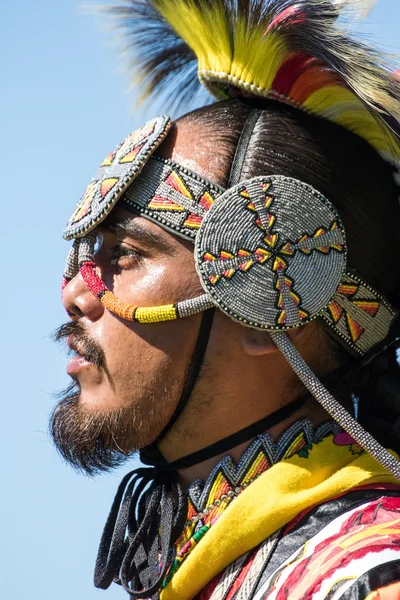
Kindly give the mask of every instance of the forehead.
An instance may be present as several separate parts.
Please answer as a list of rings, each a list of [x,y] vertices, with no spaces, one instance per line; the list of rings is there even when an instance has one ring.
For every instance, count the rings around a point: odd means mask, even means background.
[[[211,142],[213,132],[215,137],[215,126],[211,133],[210,126],[205,123],[198,122],[194,123],[184,118],[174,123],[166,138],[157,150],[157,154],[163,158],[171,159],[186,168],[199,174],[217,185],[224,186],[226,181],[226,177],[230,169],[230,154],[222,147],[216,147]]]

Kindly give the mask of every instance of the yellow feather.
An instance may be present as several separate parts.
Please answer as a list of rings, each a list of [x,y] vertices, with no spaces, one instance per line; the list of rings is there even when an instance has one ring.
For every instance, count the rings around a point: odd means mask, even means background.
[[[299,51],[294,40],[286,35],[286,26],[271,26],[272,19],[279,18],[279,5],[277,1],[264,4],[269,7],[273,5],[275,12],[261,12],[257,15],[251,13],[252,2],[241,12],[223,1],[208,2],[196,0],[152,0],[155,7],[197,57],[199,81],[215,96],[222,99],[229,96],[229,87],[234,86],[261,96],[275,98],[340,124],[367,140],[378,151],[400,158],[400,150],[389,130],[379,117],[379,112],[375,107],[373,115],[362,100],[371,105],[382,107],[394,117],[400,118],[400,104],[395,91],[388,93],[389,80],[379,65],[366,69],[361,68],[366,55],[360,47],[348,45],[351,49],[353,65],[360,64],[360,70],[354,69],[351,85],[358,91],[354,92],[343,81],[343,85],[326,85],[311,94],[301,105],[273,89],[273,83],[280,68],[290,58],[295,56]],[[337,0],[336,7],[353,6],[364,7],[370,3],[366,0]],[[335,31],[332,25],[332,30],[326,29],[325,34],[331,43],[334,38]],[[289,5],[290,10],[297,10],[294,2]],[[305,78],[305,86],[311,82]]]

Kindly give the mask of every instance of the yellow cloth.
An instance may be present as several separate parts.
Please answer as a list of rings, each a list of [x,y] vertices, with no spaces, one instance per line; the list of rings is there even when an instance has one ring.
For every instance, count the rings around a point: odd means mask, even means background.
[[[242,492],[221,516],[187,558],[160,595],[161,600],[189,600],[202,590],[210,580],[237,558],[263,541],[274,532],[289,522],[304,509],[321,503],[361,485],[380,483],[388,483],[400,485],[396,478],[390,474],[369,455],[361,453],[358,445],[336,445],[334,436],[329,436],[319,443],[312,446],[306,459],[296,455],[273,466],[258,478],[249,488]]]

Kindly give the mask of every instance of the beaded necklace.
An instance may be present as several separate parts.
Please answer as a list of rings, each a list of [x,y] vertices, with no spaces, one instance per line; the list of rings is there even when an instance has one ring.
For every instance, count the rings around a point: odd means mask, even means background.
[[[184,530],[175,545],[175,558],[163,583],[163,588],[169,582],[187,557],[235,498],[247,488],[263,473],[279,461],[287,459],[298,454],[306,459],[312,445],[318,443],[328,435],[338,433],[341,428],[331,420],[315,429],[309,419],[302,419],[292,424],[280,437],[276,443],[269,434],[262,434],[256,437],[244,453],[236,466],[229,456],[224,457],[215,467],[206,481],[197,480],[192,483],[187,491],[188,501],[188,512]]]

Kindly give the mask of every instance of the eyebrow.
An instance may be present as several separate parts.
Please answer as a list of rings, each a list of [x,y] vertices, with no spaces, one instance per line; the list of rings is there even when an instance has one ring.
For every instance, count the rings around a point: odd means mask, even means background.
[[[172,244],[169,243],[161,233],[151,231],[137,222],[137,219],[128,217],[117,221],[109,225],[110,228],[117,233],[131,237],[137,241],[149,247],[153,247],[169,255],[175,254],[175,250]]]

